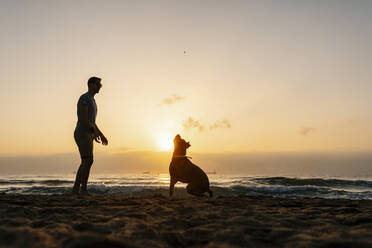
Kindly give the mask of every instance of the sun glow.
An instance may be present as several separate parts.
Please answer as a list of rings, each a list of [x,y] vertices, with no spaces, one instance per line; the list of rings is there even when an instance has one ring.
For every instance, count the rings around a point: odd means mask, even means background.
[[[164,136],[159,138],[158,139],[158,146],[160,150],[165,151],[170,151],[173,147],[172,137]]]

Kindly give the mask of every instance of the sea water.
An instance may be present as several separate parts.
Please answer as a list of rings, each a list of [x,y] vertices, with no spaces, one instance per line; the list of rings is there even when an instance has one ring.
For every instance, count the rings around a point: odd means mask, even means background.
[[[211,188],[220,195],[233,196],[239,195],[256,196],[267,196],[291,198],[303,197],[335,199],[339,198],[346,199],[372,199],[372,178],[368,177],[351,177],[347,178],[333,177],[321,177],[269,176],[227,175],[212,174],[207,176],[209,177]],[[88,190],[95,194],[113,194],[130,195],[135,192],[150,190],[153,192],[159,191],[165,193],[169,186],[169,174],[149,174],[117,174],[113,175],[101,174],[92,174],[89,179]],[[61,194],[70,193],[74,182],[74,175],[52,175],[46,176],[24,175],[13,175],[0,177],[0,193],[13,194]],[[187,184],[177,183],[176,188],[184,188]]]

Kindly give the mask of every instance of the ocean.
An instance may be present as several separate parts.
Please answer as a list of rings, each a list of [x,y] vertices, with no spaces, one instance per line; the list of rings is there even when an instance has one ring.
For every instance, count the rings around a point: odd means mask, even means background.
[[[339,199],[372,199],[372,178],[354,177],[347,178],[327,177],[304,177],[282,176],[273,177],[263,176],[221,175],[217,174],[209,174],[209,178],[212,190],[219,195],[233,196],[237,195],[258,196],[267,196],[289,198],[307,197],[312,198]],[[110,194],[131,195],[143,191],[158,192],[163,194],[167,192],[169,185],[169,174],[118,174],[114,175],[94,174],[89,178],[88,190],[94,194]],[[11,194],[38,194],[45,195],[70,193],[74,182],[74,175],[56,175],[46,176],[22,175],[4,176],[0,177],[0,193]],[[181,183],[177,183],[175,188],[185,188],[186,184]]]

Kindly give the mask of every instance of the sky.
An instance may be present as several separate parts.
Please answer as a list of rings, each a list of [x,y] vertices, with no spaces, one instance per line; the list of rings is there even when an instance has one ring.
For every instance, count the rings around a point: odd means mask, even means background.
[[[28,156],[77,153],[73,132],[77,121],[76,106],[79,96],[87,91],[87,81],[90,76],[102,77],[103,88],[95,97],[98,107],[97,124],[109,140],[109,146],[94,146],[97,153],[111,154],[146,151],[170,151],[174,135],[179,134],[191,143],[189,153],[312,152],[363,152],[372,150],[372,117],[371,113],[372,71],[372,1],[315,1],[235,1],[111,1],[78,1],[2,0],[0,4],[0,71],[1,75],[0,108],[1,137],[0,156]]]

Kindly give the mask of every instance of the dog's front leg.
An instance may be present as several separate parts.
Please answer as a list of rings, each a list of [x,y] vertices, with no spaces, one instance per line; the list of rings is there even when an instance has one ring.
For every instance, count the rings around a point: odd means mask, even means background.
[[[172,197],[174,191],[174,187],[177,181],[176,179],[175,181],[175,179],[171,177],[170,184],[169,193],[169,197]]]

